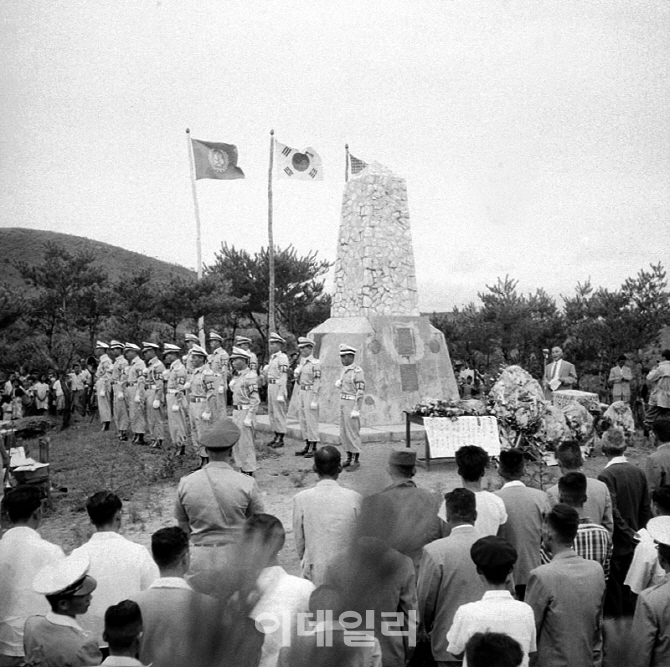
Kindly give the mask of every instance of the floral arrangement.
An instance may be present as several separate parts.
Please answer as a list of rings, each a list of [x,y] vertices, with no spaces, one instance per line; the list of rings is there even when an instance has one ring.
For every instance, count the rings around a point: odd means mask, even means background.
[[[594,419],[587,409],[582,404],[574,402],[562,408],[567,423],[573,438],[578,442],[583,443],[594,434]]]
[[[417,404],[411,408],[410,413],[417,416],[428,417],[439,417],[455,419],[461,416],[484,416],[488,414],[488,410],[485,403],[476,399],[460,400],[448,400],[426,398],[423,402]]]
[[[608,407],[603,416],[603,417],[611,422],[612,426],[623,430],[626,435],[630,435],[635,432],[635,427],[633,415],[630,405],[628,403],[621,401],[616,401]]]

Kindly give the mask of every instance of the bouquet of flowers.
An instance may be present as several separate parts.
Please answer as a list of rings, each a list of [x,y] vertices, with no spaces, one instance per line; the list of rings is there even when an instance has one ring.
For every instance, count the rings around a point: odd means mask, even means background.
[[[608,407],[603,416],[604,418],[609,420],[613,426],[622,430],[623,430],[626,435],[631,435],[635,430],[634,420],[631,408],[629,404],[623,401],[616,401]]]
[[[548,403],[546,403],[545,410],[541,425],[536,434],[537,440],[543,443],[546,449],[554,450],[562,441],[571,438],[571,432],[565,416],[562,410]]]
[[[423,401],[413,406],[410,411],[412,415],[427,417],[439,417],[455,419],[461,416],[484,416],[488,414],[487,406],[481,401],[473,399],[465,400],[456,399],[452,400],[434,399],[428,398]]]
[[[585,407],[579,403],[575,402],[565,406],[562,410],[573,438],[578,442],[583,443],[593,434],[593,417]]]

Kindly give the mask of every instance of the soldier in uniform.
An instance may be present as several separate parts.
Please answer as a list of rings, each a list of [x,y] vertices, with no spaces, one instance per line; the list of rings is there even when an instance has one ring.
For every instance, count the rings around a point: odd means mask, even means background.
[[[341,466],[355,471],[360,465],[359,460],[361,443],[360,434],[360,412],[365,391],[365,378],[362,368],[354,364],[356,349],[346,344],[340,344],[339,353],[343,369],[340,377],[336,384],[340,391],[340,437],[341,443],[347,453],[347,459]]]
[[[186,354],[182,358],[182,360],[187,369],[190,375],[193,371],[194,367],[191,361],[191,351],[194,345],[199,345],[199,340],[198,336],[192,333],[186,333],[185,336],[185,345],[187,350]]]
[[[235,346],[249,353],[249,363],[248,365],[249,369],[257,373],[258,371],[258,359],[255,353],[251,352],[251,341],[248,337],[240,336],[235,337]]]
[[[152,439],[151,447],[158,449],[162,448],[164,437],[163,408],[165,400],[163,375],[166,369],[163,363],[158,357],[159,345],[151,342],[143,342],[142,350],[146,366],[143,379],[144,383],[146,418],[149,435]]]
[[[146,364],[139,357],[140,347],[132,343],[126,343],[124,351],[128,364],[125,373],[124,393],[129,412],[130,426],[133,433],[133,444],[145,445],[144,435],[146,430],[146,423],[144,407],[144,384],[142,380]]]
[[[187,371],[181,359],[181,349],[177,345],[166,343],[164,347],[164,362],[167,367],[163,375],[165,383],[168,424],[171,439],[174,446],[178,448],[178,455],[184,456],[187,439],[187,429],[186,425],[189,419],[187,398],[185,392],[185,386],[187,382]]]
[[[257,373],[249,367],[250,359],[250,353],[242,348],[234,347],[230,357],[231,363],[236,373],[229,385],[233,395],[233,419],[241,433],[239,440],[233,451],[235,463],[243,473],[252,476],[257,468],[254,438],[256,412],[260,403],[257,383],[258,379]]]
[[[119,440],[123,441],[127,440],[127,432],[129,425],[129,413],[125,398],[124,388],[125,380],[125,373],[128,363],[124,355],[124,344],[116,340],[112,340],[110,344],[110,351],[113,361],[111,372],[111,379],[112,397],[114,408],[114,418]]]
[[[321,381],[321,364],[313,355],[314,341],[301,336],[298,340],[298,346],[300,353],[300,363],[295,372],[296,388],[299,392],[298,399],[299,418],[302,436],[306,443],[304,449],[295,453],[296,456],[313,457],[320,439],[319,434],[319,396]]]
[[[230,376],[230,368],[229,357],[223,346],[223,337],[215,331],[210,331],[209,336],[211,351],[209,358],[209,365],[215,376],[215,387],[217,403],[217,416],[226,415],[226,404],[228,380]]]
[[[287,388],[289,360],[282,348],[286,341],[276,333],[270,333],[269,344],[271,355],[269,363],[265,369],[265,378],[268,384],[268,393],[267,400],[270,425],[275,435],[269,446],[275,448],[280,448],[284,446],[284,439],[286,432],[286,421],[288,400],[287,395]]]
[[[256,481],[237,472],[231,466],[233,449],[240,437],[240,431],[231,418],[221,417],[203,437],[202,441],[211,460],[201,469],[181,479],[178,486],[175,513],[179,526],[189,534],[194,548],[191,553],[190,574],[197,580],[199,574],[215,570],[217,576],[225,575],[234,553],[231,547],[240,541],[246,518],[265,510]]]
[[[96,341],[95,355],[98,359],[98,365],[95,374],[95,390],[97,398],[98,409],[100,420],[102,424],[102,431],[108,431],[112,419],[111,406],[111,390],[112,360],[107,353],[109,349],[109,345],[101,341]]]
[[[194,369],[185,387],[189,392],[189,417],[194,444],[201,459],[200,468],[208,463],[208,455],[202,443],[202,438],[214,421],[214,416],[216,412],[216,398],[213,372],[206,366],[207,352],[200,346],[194,344],[189,353],[190,359]]]

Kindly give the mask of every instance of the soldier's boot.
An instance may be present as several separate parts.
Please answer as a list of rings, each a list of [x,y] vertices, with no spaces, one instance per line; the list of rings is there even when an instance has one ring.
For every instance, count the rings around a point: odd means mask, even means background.
[[[347,452],[347,460],[343,463],[342,464],[342,469],[347,468],[351,466],[352,464],[353,453],[351,452]]]
[[[359,454],[357,452],[354,456],[354,459],[349,468],[349,471],[353,471],[358,469],[360,466],[359,458]]]
[[[102,427],[101,430],[102,432],[107,431],[108,431],[110,426],[110,422],[106,421],[102,423]]]
[[[133,433],[132,444],[137,444],[138,442],[138,438],[139,434],[135,433]]]
[[[308,451],[305,453],[304,458],[313,458],[315,455],[316,450],[317,446],[317,443],[313,441],[308,441]],[[311,450],[310,452],[310,448],[311,446]]]
[[[156,449],[162,449],[163,443],[163,441],[159,439],[157,439],[151,444],[151,448]]]
[[[143,432],[139,434],[137,434],[137,439],[136,443],[137,445],[146,446],[148,443],[145,441]]]
[[[280,433],[276,433],[276,441],[273,443],[269,446],[275,449],[276,449],[284,447],[284,434]]]
[[[276,432],[275,432],[273,440],[267,443],[267,446],[273,448],[275,445],[277,443],[279,434]]]
[[[300,451],[294,452],[295,456],[299,456],[304,457],[310,450],[310,442],[306,440],[305,443],[306,443],[304,448]]]
[[[123,430],[125,431],[120,431],[118,438],[121,441],[127,441],[128,439],[127,431]]]

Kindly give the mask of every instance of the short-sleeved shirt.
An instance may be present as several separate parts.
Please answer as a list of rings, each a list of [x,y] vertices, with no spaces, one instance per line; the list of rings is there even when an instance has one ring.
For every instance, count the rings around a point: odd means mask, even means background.
[[[530,653],[536,651],[536,631],[533,610],[528,604],[515,600],[508,590],[492,590],[486,592],[480,601],[465,604],[458,608],[451,627],[447,634],[448,648],[449,653],[458,655],[464,652],[468,640],[477,632],[493,632],[506,634],[518,641],[524,652],[522,667],[528,667]],[[467,661],[464,657],[463,667],[467,667]]]
[[[259,489],[254,479],[237,472],[227,463],[220,461],[212,461],[203,468],[181,479],[178,486],[175,513],[177,521],[190,524],[191,538],[194,544],[221,543],[232,543],[236,542],[248,517],[256,513],[262,513],[264,508]]]
[[[474,526],[480,536],[493,536],[497,535],[499,529],[507,520],[507,514],[504,502],[500,497],[488,491],[483,490],[475,492],[477,517]],[[447,522],[446,509],[446,502],[442,501],[438,512],[438,516],[442,521]]]

